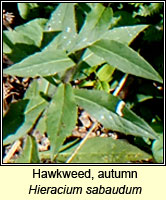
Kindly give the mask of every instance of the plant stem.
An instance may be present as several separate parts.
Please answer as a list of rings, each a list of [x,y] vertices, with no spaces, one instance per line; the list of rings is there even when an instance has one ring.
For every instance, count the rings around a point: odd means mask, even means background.
[[[4,156],[3,163],[8,163],[8,162],[14,154],[16,151],[20,146],[21,145],[21,141],[20,140],[16,140],[18,141],[15,141],[13,145],[5,157]]]
[[[87,140],[89,136],[96,127],[97,123],[96,121],[91,128],[89,130],[86,135],[80,143],[79,145],[75,150],[71,156],[67,159],[66,163],[71,163],[74,158],[78,152],[85,143]]]

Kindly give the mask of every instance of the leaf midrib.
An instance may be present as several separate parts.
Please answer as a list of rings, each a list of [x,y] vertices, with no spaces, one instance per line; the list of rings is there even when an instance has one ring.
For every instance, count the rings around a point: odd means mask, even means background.
[[[22,66],[21,62],[18,66],[19,67],[17,67],[13,69],[10,69],[9,67],[9,71],[15,71],[16,69],[22,71],[26,70],[25,69],[26,66],[26,69],[31,68],[37,68],[40,66],[38,65],[45,64],[52,64],[60,62],[68,62],[71,60],[68,58],[64,58],[66,59],[56,60],[55,60],[47,62],[39,63],[31,65],[30,64]],[[7,69],[6,71],[8,71]]]
[[[61,125],[63,121],[64,105],[65,105],[64,101],[65,103],[65,86],[62,87],[64,87],[63,92],[63,96],[62,107],[60,115],[59,124],[58,122],[57,136],[61,136],[60,135],[59,133],[61,132]]]
[[[134,64],[139,71],[140,67],[140,66],[132,62],[124,57],[120,56],[116,53],[112,51],[109,51],[109,50],[98,45],[96,45],[94,44],[93,46],[106,52],[110,53],[110,52],[115,55],[118,56],[118,57],[123,59],[127,61],[132,64]],[[151,76],[155,76],[151,73],[149,73],[149,71],[141,66],[141,68],[143,71]],[[157,74],[156,75],[157,77]]]
[[[112,111],[107,109],[105,106],[98,104],[95,102],[88,99],[86,99],[82,97],[75,95],[76,97],[88,102],[89,103],[90,102],[92,104],[102,107],[111,113],[115,114],[117,113],[112,112]],[[147,135],[148,132],[148,136],[150,134],[155,137],[152,133],[145,129],[147,128],[143,126],[144,127],[137,125],[139,124],[136,124],[132,122],[125,118],[120,117],[123,118],[120,120],[125,120],[129,123],[131,123],[131,125],[134,125],[140,129],[144,130]],[[114,118],[112,115],[113,119],[114,119]]]

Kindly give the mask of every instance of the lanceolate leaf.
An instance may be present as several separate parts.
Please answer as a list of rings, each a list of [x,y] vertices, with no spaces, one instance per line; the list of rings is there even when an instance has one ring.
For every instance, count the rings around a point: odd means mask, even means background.
[[[36,141],[34,137],[32,136],[27,136],[26,143],[23,151],[21,155],[18,159],[15,160],[15,163],[40,163],[40,161],[38,153],[38,149]]]
[[[74,40],[77,34],[76,32],[75,13],[75,3],[61,3],[52,14],[46,26],[46,30],[51,31],[62,31],[62,33],[56,37],[52,43],[48,46],[47,45],[46,49],[55,48],[62,49],[66,49],[72,44],[72,40]]]
[[[3,53],[8,54],[8,56],[14,63],[18,62],[29,55],[33,54],[34,52],[39,51],[43,37],[43,29],[45,22],[46,24],[47,19],[44,19],[41,18],[33,20],[25,24],[18,26],[12,31],[3,31]]]
[[[51,30],[55,31],[60,30],[66,30],[67,27],[69,27],[73,30],[70,31],[75,31],[74,15],[73,11],[74,5],[74,3],[68,4],[70,3],[61,3],[55,10],[51,15],[51,16],[45,28],[47,30]]]
[[[122,43],[127,44],[129,45],[132,41],[133,40],[138,36],[140,32],[147,28],[147,25],[138,25],[134,26],[127,26],[115,28],[112,29],[107,31],[102,37],[102,39],[109,39],[118,41]],[[87,49],[85,53],[82,58],[82,60],[83,60],[88,63],[88,64],[92,66],[97,65],[99,65],[105,62],[104,58],[98,56],[88,49]]]
[[[116,27],[108,31],[103,35],[102,39],[104,39],[115,40],[125,44],[128,44],[129,45],[139,34],[141,32],[149,26],[147,25],[136,25],[134,26],[128,26]]]
[[[72,163],[128,163],[136,161],[144,160],[148,160],[151,159],[151,156],[143,151],[123,140],[115,140],[111,138],[101,138],[95,137],[97,138],[88,139],[88,140],[80,150],[77,154],[75,158],[73,159]],[[57,159],[57,162],[65,162],[69,156],[73,153],[74,149],[73,148],[68,150],[67,150],[60,153]]]
[[[43,110],[46,107],[47,103],[47,102],[38,97],[39,98],[31,99],[24,113],[25,120],[23,124],[17,129],[15,133],[11,134],[6,138],[4,139],[3,143],[4,145],[9,144],[22,137],[26,135],[31,129],[35,124]],[[13,118],[13,123],[15,122],[15,118]]]
[[[97,55],[105,59],[109,64],[114,66],[118,68],[120,70],[125,73],[131,74],[142,77],[148,79],[154,80],[162,83],[162,79],[160,76],[147,61],[136,52],[129,47],[128,46],[116,41],[112,40],[104,40],[104,39],[98,41],[88,48]]]
[[[25,121],[25,117],[24,113],[27,106],[29,102],[29,100],[25,99],[27,100],[21,100],[15,103],[12,103],[9,110],[6,114],[3,119],[3,139],[7,138],[8,136],[9,135],[15,133],[24,122]]]
[[[6,120],[10,119],[10,123],[13,128],[13,129],[6,127],[5,130],[4,138],[3,143],[5,145],[9,144],[22,137],[26,135],[35,125],[35,124],[40,117],[43,111],[47,105],[48,103],[43,98],[39,96],[39,92],[37,89],[37,83],[35,80],[28,89],[26,94],[30,93],[31,95],[31,99],[25,98],[25,100],[22,100],[24,108],[22,112],[17,112],[16,111],[17,115],[11,118],[8,115],[8,113],[5,117],[8,119]],[[18,123],[21,125],[19,126],[14,126],[12,125],[16,123],[16,117],[18,120],[17,124]],[[25,108],[24,102],[28,102],[28,103]],[[7,126],[7,122],[6,121],[5,126]],[[28,97],[28,95],[25,95],[26,96]]]
[[[53,159],[54,154],[57,154],[66,137],[70,135],[75,126],[77,117],[77,109],[74,97],[73,91],[71,85],[67,84],[61,84],[57,89],[57,90],[54,96],[48,109],[46,123],[48,136],[50,140],[51,146],[52,155],[51,156]]]
[[[78,36],[72,43],[73,43],[71,48],[69,48],[69,51],[73,51],[72,52],[86,47],[86,46],[91,44],[101,38],[104,33],[108,30],[111,22],[111,19],[113,15],[112,9],[109,7],[105,7],[101,4],[97,4],[91,12],[87,14],[87,17],[85,23],[82,28]]]
[[[35,45],[35,46],[40,47],[43,36],[44,27],[47,21],[47,19],[39,18],[32,20],[29,22],[23,25],[16,27],[15,30],[17,33],[21,33],[31,39],[32,39]]]
[[[145,121],[130,110],[125,106],[124,106],[122,101],[119,98],[107,93],[103,91],[91,90],[75,89],[74,91],[77,104],[81,107],[82,107],[91,115],[95,118],[108,129],[136,136],[146,137],[151,138],[153,139],[157,137],[156,133],[155,132]]]
[[[7,31],[3,31],[3,53],[8,54],[12,53],[13,49],[15,45],[21,43],[19,44],[30,45],[34,45],[34,41],[30,38],[20,32],[12,31],[13,32],[9,31],[5,30]]]
[[[32,55],[20,62],[11,66],[11,67],[4,70],[4,74],[16,75],[17,76],[24,77],[28,77],[45,76],[54,75],[55,73],[64,71],[74,65],[74,62],[68,57],[64,51],[51,49],[52,50],[45,51]]]

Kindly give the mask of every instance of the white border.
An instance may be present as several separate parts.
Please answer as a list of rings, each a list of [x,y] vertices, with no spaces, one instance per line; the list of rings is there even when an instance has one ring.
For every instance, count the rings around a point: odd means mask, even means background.
[[[86,3],[94,3],[94,1],[1,1],[1,161],[0,165],[3,166],[64,166],[68,165],[75,166],[161,166],[166,165],[165,162],[165,152],[164,150],[163,154],[164,158],[164,161],[161,165],[160,163],[154,164],[133,164],[135,163],[129,164],[106,164],[93,164],[89,163],[85,164],[79,163],[81,164],[12,164],[3,164],[2,162],[3,160],[2,155],[3,149],[3,145],[2,140],[3,142],[2,131],[2,127],[3,109],[3,91],[2,82],[3,72],[2,67],[3,53],[2,48],[3,50],[2,44],[3,46],[2,35],[3,31],[2,26],[3,22],[2,24],[3,14],[2,3],[6,2],[7,3],[11,3],[9,2],[15,3],[34,2],[41,2],[66,3],[71,3],[69,2],[75,3],[79,2]],[[157,3],[159,2],[164,3],[164,76],[165,74],[165,1],[132,1],[132,4],[133,3],[138,3],[143,2],[148,3],[146,2],[153,3]],[[164,123],[164,133],[165,131],[165,75],[164,78]],[[107,3],[111,2],[112,4],[112,1],[95,1],[95,3]],[[164,140],[163,149],[165,150],[165,133],[164,134]],[[120,3],[121,2],[125,3],[122,1],[113,1],[113,3],[116,2]],[[128,2],[130,2],[131,4],[131,1],[125,1],[127,3]]]

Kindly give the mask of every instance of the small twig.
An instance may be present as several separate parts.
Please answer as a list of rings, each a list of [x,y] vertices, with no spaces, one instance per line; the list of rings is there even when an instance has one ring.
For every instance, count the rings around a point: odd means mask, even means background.
[[[126,82],[128,75],[129,74],[125,74],[120,81],[118,85],[118,86],[113,93],[114,96],[118,96],[123,87]]]
[[[13,20],[15,16],[14,17],[13,13],[5,12],[7,11],[3,10],[3,24],[9,31],[13,30],[10,26],[13,22]]]
[[[8,94],[3,98],[6,99],[10,96],[15,95],[19,96],[19,93],[17,92],[12,92]]]
[[[71,162],[74,158],[78,152],[85,143],[87,140],[89,136],[96,127],[97,123],[96,121],[91,128],[89,130],[86,135],[83,139],[79,145],[75,150],[71,156],[70,156],[66,162],[67,163],[71,163]]]
[[[14,154],[18,148],[21,144],[21,142],[22,141],[19,140],[15,141],[13,145],[7,154],[4,158],[3,161],[3,163],[8,163],[8,162]]]

